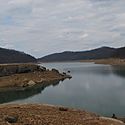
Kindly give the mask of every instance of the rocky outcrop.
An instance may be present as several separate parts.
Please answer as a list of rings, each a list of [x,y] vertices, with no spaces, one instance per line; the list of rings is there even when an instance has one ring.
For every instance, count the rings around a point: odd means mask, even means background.
[[[58,73],[60,72],[58,70],[53,68],[52,71]]]
[[[0,65],[0,77],[5,76],[11,75],[14,74],[26,73],[38,71],[46,71],[46,68],[38,65],[32,64],[15,64],[11,65],[12,64],[8,65]]]

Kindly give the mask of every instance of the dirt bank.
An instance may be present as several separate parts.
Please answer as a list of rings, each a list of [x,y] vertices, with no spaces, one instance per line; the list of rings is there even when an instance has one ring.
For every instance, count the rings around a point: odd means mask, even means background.
[[[89,113],[85,111],[78,110],[65,108],[63,107],[51,106],[39,104],[30,104],[28,105],[1,105],[0,108],[0,125],[11,125],[7,122],[15,122],[14,125],[122,125],[124,124],[120,121],[116,121],[118,120],[102,117],[101,117],[93,113]]]

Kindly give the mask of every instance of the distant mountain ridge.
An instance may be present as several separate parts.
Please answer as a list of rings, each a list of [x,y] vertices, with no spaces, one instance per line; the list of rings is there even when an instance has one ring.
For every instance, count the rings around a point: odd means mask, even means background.
[[[0,48],[0,62],[1,64],[10,63],[23,63],[36,62],[36,58],[30,55],[23,52],[21,52],[14,50],[2,48]]]
[[[38,59],[38,62],[53,62],[58,61],[56,62],[67,61],[72,61],[83,60],[98,59],[116,58],[125,58],[125,47],[119,48],[104,47],[100,47],[102,48],[99,48],[87,51],[79,51],[77,52],[67,51],[60,53],[56,53],[48,55],[44,57]]]
[[[84,60],[97,59],[101,59],[116,58],[120,58],[125,59],[125,47],[117,48],[106,47],[103,47],[99,48],[87,51],[76,51],[78,52],[67,51],[60,53],[56,53],[45,56],[41,58],[36,59],[36,58],[30,55],[23,52],[18,51],[9,49],[1,48],[0,49],[0,64],[13,63],[22,63],[39,62],[53,62],[70,61],[75,61]]]

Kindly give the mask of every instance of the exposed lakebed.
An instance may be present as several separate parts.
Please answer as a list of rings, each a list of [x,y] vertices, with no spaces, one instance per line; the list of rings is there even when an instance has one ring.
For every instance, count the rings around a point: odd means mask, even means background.
[[[38,86],[32,89],[25,91],[18,92],[14,91],[12,96],[11,97],[11,92],[7,91],[5,95],[2,91],[0,94],[0,103],[44,103],[57,105],[61,105],[70,107],[83,109],[103,115],[107,116],[111,116],[114,113],[119,116],[124,116],[125,114],[125,99],[124,101],[125,93],[125,68],[120,66],[101,65],[97,64],[89,63],[44,63],[42,65],[50,69],[53,68],[59,69],[61,72],[65,72],[69,71],[72,73],[70,73],[73,78],[69,80],[67,79],[58,83],[58,81],[56,84],[56,82],[49,86]]]

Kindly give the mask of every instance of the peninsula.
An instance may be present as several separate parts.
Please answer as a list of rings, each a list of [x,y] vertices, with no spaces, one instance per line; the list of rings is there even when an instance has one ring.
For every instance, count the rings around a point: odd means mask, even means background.
[[[29,63],[25,64],[1,64],[0,67],[0,88],[15,88],[22,87],[24,88],[36,85],[37,84],[41,84],[46,82],[46,83],[50,82],[50,83],[54,81],[59,81],[67,78],[71,78],[71,76],[66,74],[63,74],[59,73],[59,71],[55,69],[50,70],[45,68],[45,67],[40,66],[40,65]]]

